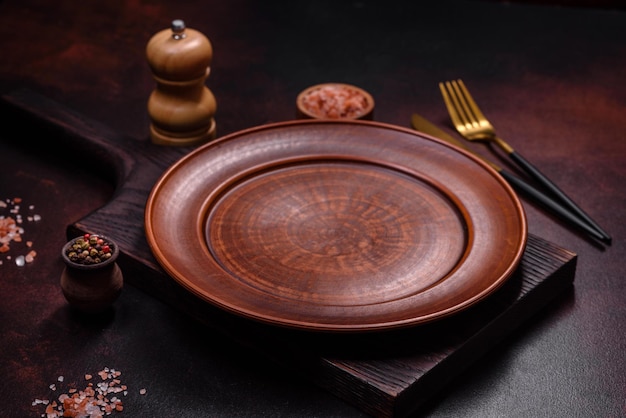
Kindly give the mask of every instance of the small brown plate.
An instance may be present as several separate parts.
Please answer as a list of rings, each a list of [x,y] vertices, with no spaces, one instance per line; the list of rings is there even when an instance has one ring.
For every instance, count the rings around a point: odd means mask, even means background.
[[[145,226],[149,246],[162,268],[193,295],[232,313],[265,323],[304,330],[339,332],[361,332],[409,327],[439,319],[461,311],[490,295],[510,277],[521,259],[527,238],[526,218],[521,203],[507,183],[490,167],[458,148],[406,128],[370,121],[299,120],[260,126],[232,134],[196,149],[169,168],[154,186],[146,205]]]

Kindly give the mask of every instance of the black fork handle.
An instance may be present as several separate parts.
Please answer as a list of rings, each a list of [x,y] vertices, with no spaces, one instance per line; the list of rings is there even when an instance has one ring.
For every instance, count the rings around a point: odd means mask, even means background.
[[[611,243],[612,239],[608,233],[603,230],[600,226],[575,203],[557,186],[542,173],[532,164],[516,151],[511,151],[509,155],[511,159],[527,172],[531,176],[540,183],[590,227],[596,230],[601,237],[601,240],[608,243]]]
[[[586,233],[597,240],[604,241],[603,235],[582,220],[549,196],[543,193],[521,179],[502,169],[498,172],[517,192],[531,199],[550,211],[560,219],[572,226]]]

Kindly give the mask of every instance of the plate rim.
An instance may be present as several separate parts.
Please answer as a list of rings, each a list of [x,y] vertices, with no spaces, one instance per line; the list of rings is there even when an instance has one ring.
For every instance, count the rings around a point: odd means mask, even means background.
[[[169,166],[158,179],[151,190],[147,199],[144,217],[144,225],[149,246],[152,253],[160,266],[177,282],[196,297],[221,308],[231,313],[264,323],[294,329],[336,332],[353,332],[374,331],[403,328],[428,323],[464,310],[490,295],[508,280],[518,266],[526,246],[528,234],[526,214],[519,198],[510,185],[490,166],[479,158],[465,150],[430,135],[404,127],[376,121],[346,120],[314,120],[294,120],[270,123],[237,131],[205,144],[191,151]],[[205,294],[182,277],[159,247],[158,239],[154,235],[151,219],[155,206],[158,202],[159,192],[171,176],[188,162],[211,149],[220,147],[237,138],[256,134],[264,131],[309,125],[326,125],[361,125],[386,130],[396,131],[434,142],[464,156],[485,171],[495,179],[516,209],[520,235],[512,261],[503,273],[486,288],[463,302],[426,316],[374,324],[326,324],[305,322],[268,317],[253,311],[223,303],[219,298],[207,298]],[[204,229],[202,219],[196,219],[196,232]],[[196,236],[200,241],[204,241],[204,236]]]

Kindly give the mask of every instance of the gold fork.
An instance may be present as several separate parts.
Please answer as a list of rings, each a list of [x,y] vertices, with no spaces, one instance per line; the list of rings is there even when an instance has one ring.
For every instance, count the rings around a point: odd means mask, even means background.
[[[533,165],[501,138],[497,136],[494,127],[483,114],[473,99],[462,80],[439,82],[440,90],[452,121],[457,131],[466,139],[472,141],[492,141],[498,146],[516,163],[532,177],[540,183],[582,219],[598,231],[606,242],[611,242],[611,237],[577,205],[559,188]]]

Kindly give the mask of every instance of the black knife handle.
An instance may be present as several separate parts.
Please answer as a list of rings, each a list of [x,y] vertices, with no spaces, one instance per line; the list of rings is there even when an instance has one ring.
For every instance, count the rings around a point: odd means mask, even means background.
[[[512,151],[509,155],[511,159],[551,192],[556,197],[581,219],[600,234],[602,241],[611,243],[611,237],[594,221],[556,185],[544,175],[533,165],[516,151]]]
[[[555,200],[538,190],[528,183],[505,170],[501,169],[499,172],[502,177],[517,191],[532,199],[551,211],[561,219],[566,222],[582,231],[603,242],[606,238],[596,230],[583,221]]]

